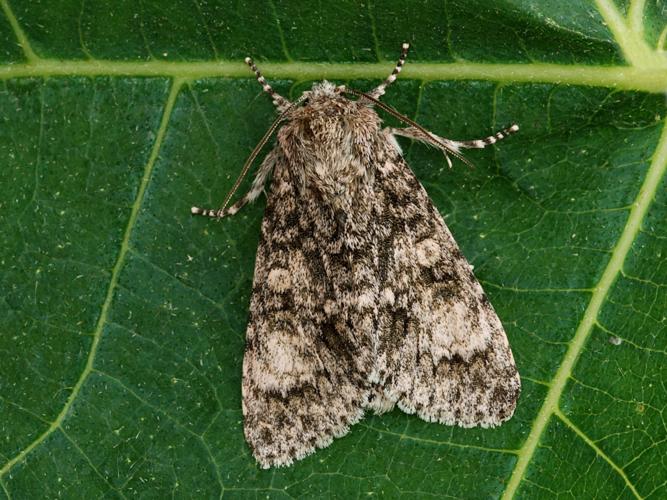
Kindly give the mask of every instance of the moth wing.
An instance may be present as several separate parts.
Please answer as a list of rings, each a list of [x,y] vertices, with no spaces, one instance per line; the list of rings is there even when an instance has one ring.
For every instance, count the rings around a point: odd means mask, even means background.
[[[485,427],[498,425],[512,416],[520,391],[520,380],[503,326],[438,211],[404,160],[399,156],[395,161],[387,163],[380,173],[379,183],[387,204],[385,222],[389,220],[393,230],[385,246],[388,251],[379,315],[378,380],[384,396],[408,413],[416,413],[425,420],[470,427],[479,425]]]
[[[322,255],[309,232],[308,208],[297,205],[293,186],[287,172],[278,164],[275,171],[262,225],[262,235],[257,254],[243,367],[242,392],[245,436],[254,456],[264,468],[287,465],[331,443],[334,438],[346,434],[350,426],[361,418],[368,393],[367,375],[363,375],[360,367],[370,356],[368,347],[349,334],[349,325],[331,321],[331,315],[324,312],[325,278]]]

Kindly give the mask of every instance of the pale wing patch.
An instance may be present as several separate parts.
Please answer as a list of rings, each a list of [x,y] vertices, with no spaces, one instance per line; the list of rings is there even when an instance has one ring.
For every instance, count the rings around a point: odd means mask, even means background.
[[[395,297],[393,291],[389,288],[384,288],[381,293],[380,300],[380,304],[383,305],[393,305],[395,300]]]
[[[318,368],[314,354],[314,347],[312,341],[313,331],[308,331],[301,326],[286,318],[284,314],[276,314],[276,317],[261,324],[252,325],[252,328],[257,328],[261,333],[270,332],[262,348],[262,355],[248,358],[247,362],[250,372],[256,375],[254,381],[259,389],[269,392],[280,394],[284,397],[294,388],[314,383],[316,372]]]
[[[275,268],[270,271],[267,279],[267,283],[269,287],[277,293],[281,293],[286,291],[291,288],[291,277],[290,273],[287,269],[279,268]]]
[[[430,354],[434,365],[438,364],[442,358],[450,359],[458,355],[466,362],[475,354],[485,350],[488,346],[490,338],[490,329],[482,323],[475,328],[471,323],[470,312],[467,305],[460,302],[450,303],[439,303],[430,301],[428,296],[423,303],[415,306],[413,310],[416,316],[422,317],[422,327],[425,334],[429,337],[429,341],[421,344],[421,354]]]
[[[431,267],[440,259],[441,255],[440,247],[436,241],[430,238],[424,240],[417,243],[415,250],[417,261],[421,267]]]

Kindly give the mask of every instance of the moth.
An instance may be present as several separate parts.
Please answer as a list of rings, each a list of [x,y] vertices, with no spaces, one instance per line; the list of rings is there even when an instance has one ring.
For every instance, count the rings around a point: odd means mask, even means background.
[[[520,379],[503,326],[436,208],[402,156],[396,135],[421,141],[442,151],[450,167],[452,156],[463,160],[461,149],[486,147],[518,130],[517,124],[481,140],[457,141],[435,135],[379,100],[403,68],[409,45],[403,43],[401,55],[390,76],[368,93],[322,81],[292,103],[272,89],[250,58],[245,59],[280,114],[246,162],[236,182],[219,210],[192,207],[192,214],[220,218],[234,214],[247,203],[257,199],[272,176],[257,253],[243,364],[242,401],[245,438],[262,468],[290,465],[346,434],[367,410],[380,414],[395,407],[431,422],[468,427],[493,427],[512,417],[520,391]],[[229,202],[260,150],[277,130],[277,141],[260,166],[248,193],[229,207]],[[382,127],[376,106],[407,124],[407,128]]]

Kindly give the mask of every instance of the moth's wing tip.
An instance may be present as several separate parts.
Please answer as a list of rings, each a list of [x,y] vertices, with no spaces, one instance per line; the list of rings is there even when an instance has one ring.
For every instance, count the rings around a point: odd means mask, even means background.
[[[334,428],[320,434],[318,438],[313,441],[304,442],[292,441],[290,442],[286,441],[280,445],[268,445],[262,442],[259,435],[255,435],[248,429],[246,429],[246,440],[251,448],[252,454],[261,469],[288,467],[299,461],[332,444],[335,438],[339,438],[349,433],[351,426],[363,418],[365,413],[363,409],[359,408],[357,412],[352,415],[343,423]]]
[[[504,391],[506,395],[494,404],[484,408],[483,412],[479,407],[477,412],[468,413],[457,411],[465,408],[469,410],[472,405],[455,402],[445,405],[420,405],[416,402],[405,398],[398,399],[397,405],[404,413],[415,414],[424,421],[465,428],[495,428],[510,420],[514,415],[521,391],[520,380],[517,372],[514,377],[507,381]]]

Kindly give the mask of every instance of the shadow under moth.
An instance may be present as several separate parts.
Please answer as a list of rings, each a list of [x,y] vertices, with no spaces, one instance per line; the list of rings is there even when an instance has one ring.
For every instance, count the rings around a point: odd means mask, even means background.
[[[455,141],[435,135],[378,100],[401,71],[409,45],[405,44],[395,69],[381,84],[367,93],[326,82],[317,83],[293,103],[273,91],[250,58],[245,59],[280,113],[247,161],[219,211],[192,207],[192,214],[221,218],[233,214],[262,193],[268,178],[272,176],[256,260],[243,366],[242,399],[245,436],[254,456],[263,468],[289,465],[346,434],[368,409],[380,414],[396,407],[429,421],[462,426],[495,426],[512,417],[520,391],[520,380],[504,329],[437,209],[405,161],[395,135],[424,142],[441,150],[451,167],[450,155],[468,163],[460,154],[462,148],[482,148],[518,130],[517,124],[481,140]],[[277,129],[277,143],[264,159],[247,194],[231,206],[227,205],[259,152]],[[407,128],[382,128],[375,106],[406,122]]]

